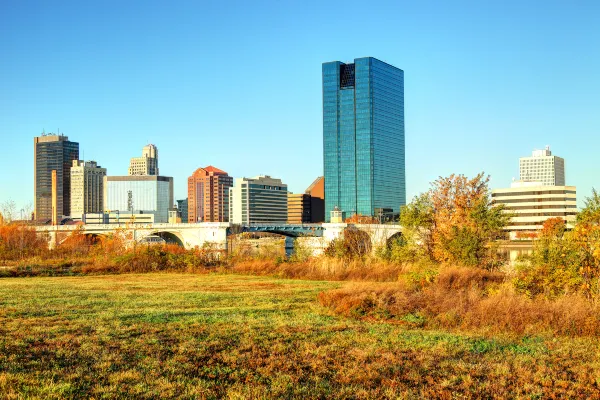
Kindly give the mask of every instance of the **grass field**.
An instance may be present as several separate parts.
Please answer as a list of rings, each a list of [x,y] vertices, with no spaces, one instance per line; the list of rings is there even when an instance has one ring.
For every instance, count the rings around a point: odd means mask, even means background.
[[[335,315],[317,303],[317,293],[347,285],[343,283],[292,280],[234,275],[143,274],[75,277],[0,279],[0,398],[328,398],[600,398],[600,338],[587,338],[482,336],[475,333],[429,331],[411,328],[406,325],[353,319]]]

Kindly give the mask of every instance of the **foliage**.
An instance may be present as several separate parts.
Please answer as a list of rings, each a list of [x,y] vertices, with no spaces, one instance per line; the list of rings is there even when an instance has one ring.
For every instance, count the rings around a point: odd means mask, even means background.
[[[21,224],[10,224],[0,225],[0,260],[14,260],[21,259],[25,257],[32,257],[41,255],[47,252],[47,240],[42,236],[37,234],[34,228]]]
[[[559,218],[548,219],[534,244],[534,249],[529,256],[524,257],[524,261],[518,268],[519,273],[514,283],[518,290],[531,296],[540,295],[552,298],[566,294],[578,292],[584,294],[587,298],[596,300],[600,299],[600,195],[593,189],[592,196],[585,200],[585,205],[578,215],[576,225],[571,231],[567,231],[564,221]]]
[[[379,224],[379,220],[377,218],[360,214],[354,214],[353,216],[346,218],[344,222],[350,224]]]
[[[371,239],[368,233],[350,226],[345,228],[342,236],[331,241],[329,245],[325,248],[324,253],[327,257],[330,257],[343,259],[362,258],[371,253],[372,248]]]
[[[394,283],[358,283],[334,290],[319,294],[320,303],[342,315],[361,318],[372,318],[406,324],[411,327],[421,327],[427,329],[442,329],[480,330],[488,334],[507,333],[525,335],[544,333],[554,335],[585,336],[595,337],[600,334],[600,307],[579,295],[563,296],[554,300],[539,298],[532,299],[514,292],[509,285],[504,285],[505,277],[503,273],[474,268],[446,268],[441,269],[436,279],[424,286],[416,286],[405,280]]]
[[[497,250],[497,240],[504,237],[503,229],[511,218],[501,206],[492,206],[488,186],[489,178],[480,173],[474,179],[469,179],[462,175],[452,175],[446,178],[439,177],[428,192],[414,198],[412,202],[401,209],[400,222],[407,232],[407,243],[420,245],[429,259],[442,263],[481,267],[492,270],[501,264]]]
[[[600,225],[600,194],[593,187],[591,197],[587,197],[584,202],[584,207],[580,211],[577,216],[577,223]]]

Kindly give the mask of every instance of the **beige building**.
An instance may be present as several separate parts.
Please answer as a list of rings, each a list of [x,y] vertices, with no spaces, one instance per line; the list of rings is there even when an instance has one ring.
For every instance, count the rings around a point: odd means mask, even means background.
[[[130,166],[128,171],[128,175],[159,175],[158,160],[158,151],[156,146],[152,144],[147,144],[149,145],[144,146],[142,153],[142,157],[137,157],[131,158],[130,162]]]
[[[106,169],[101,167],[94,161],[87,161],[73,160],[70,172],[70,178],[71,182],[70,189],[70,203],[71,205],[70,216],[80,219],[83,214],[92,213],[102,213],[104,204],[104,192],[103,188],[104,176],[106,176]]]
[[[298,194],[288,193],[288,217],[287,222],[290,224],[294,224],[311,223],[311,196],[306,193]]]
[[[548,145],[544,150],[534,150],[531,157],[523,157],[519,159],[520,171],[520,180],[527,182],[536,182],[544,186],[565,186],[565,163],[563,158],[552,155]]]
[[[523,238],[542,229],[544,222],[548,219],[557,217],[563,219],[566,223],[568,228],[572,228],[577,215],[576,194],[576,186],[547,186],[539,182],[533,182],[515,181],[510,188],[502,189],[496,189],[492,191],[492,204],[503,204],[506,208],[506,212],[513,214],[510,224],[506,229],[510,234],[511,239]]]

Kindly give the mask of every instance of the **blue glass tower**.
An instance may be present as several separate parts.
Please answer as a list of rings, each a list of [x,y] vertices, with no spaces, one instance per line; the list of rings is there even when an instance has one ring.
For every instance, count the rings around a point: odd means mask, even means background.
[[[325,218],[329,223],[331,210],[337,205],[348,217],[355,214],[375,216],[382,210],[397,212],[406,201],[405,170],[404,89],[404,76],[402,70],[371,57],[355,59],[353,64],[345,64],[339,61],[324,63],[322,67],[323,81],[323,126],[325,193]]]

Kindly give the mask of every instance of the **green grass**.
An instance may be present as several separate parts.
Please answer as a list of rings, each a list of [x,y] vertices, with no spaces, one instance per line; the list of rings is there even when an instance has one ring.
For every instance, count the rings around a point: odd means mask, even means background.
[[[0,398],[325,398],[546,398],[550,397],[599,398],[600,370],[600,340],[540,337],[489,337],[473,334],[410,329],[405,325],[352,319],[334,315],[317,303],[318,292],[345,285],[341,283],[290,280],[234,275],[143,274],[133,275],[0,279]]]

